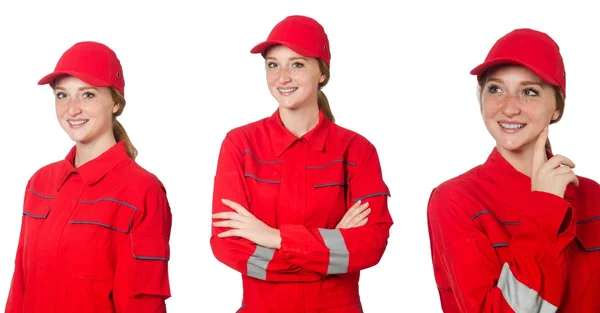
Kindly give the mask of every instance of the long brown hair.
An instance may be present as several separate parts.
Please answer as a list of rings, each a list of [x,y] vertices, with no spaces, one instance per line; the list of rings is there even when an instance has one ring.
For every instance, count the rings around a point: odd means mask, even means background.
[[[119,107],[118,111],[113,114],[113,132],[116,142],[124,141],[126,146],[128,156],[132,159],[135,160],[138,154],[137,150],[132,143],[126,131],[121,123],[117,119],[122,113],[126,104],[125,98],[123,96],[117,89],[113,87],[109,87],[113,100]]]
[[[552,85],[552,88],[554,92],[555,96],[556,111],[560,112],[556,119],[550,121],[550,125],[551,124],[557,123],[562,117],[564,113],[565,103],[565,98],[560,88]],[[483,88],[487,80],[487,73],[483,73],[478,81],[478,99],[480,106],[480,110],[482,110],[482,106]],[[545,147],[546,151],[552,153],[552,149],[549,137],[546,142]]]
[[[320,71],[325,78],[323,82],[319,84],[318,89],[319,87],[318,94],[318,98],[317,102],[319,107],[323,113],[331,122],[336,122],[332,112],[327,98],[322,89],[328,82],[330,78],[330,71],[328,66],[321,59],[317,59],[319,66]]]

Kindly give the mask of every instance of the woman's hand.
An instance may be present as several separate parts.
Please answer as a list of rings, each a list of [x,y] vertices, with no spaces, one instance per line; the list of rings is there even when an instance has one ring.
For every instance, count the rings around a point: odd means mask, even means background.
[[[232,229],[223,232],[217,235],[222,238],[236,236],[244,238],[264,247],[275,249],[279,249],[281,242],[280,231],[270,227],[258,219],[245,208],[238,203],[225,199],[221,199],[222,203],[234,210],[236,212],[223,212],[211,215],[215,219],[220,219],[223,221],[213,222],[214,227],[227,227]]]
[[[546,156],[545,144],[548,137],[548,130],[546,127],[540,135],[535,144],[532,163],[532,174],[531,179],[532,187],[532,191],[540,191],[553,194],[563,198],[567,185],[571,183],[578,187],[579,180],[572,170],[576,165],[569,159],[560,155],[555,155],[546,162]]]
[[[359,200],[360,201],[355,202],[353,206],[348,210],[336,227],[336,229],[342,229],[358,227],[363,226],[367,223],[368,219],[367,215],[368,216],[371,212],[368,202],[363,203]]]

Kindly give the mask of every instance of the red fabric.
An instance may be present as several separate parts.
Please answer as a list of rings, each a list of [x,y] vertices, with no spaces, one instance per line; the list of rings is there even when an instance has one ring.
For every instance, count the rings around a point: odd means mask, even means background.
[[[68,75],[73,76],[85,82],[90,85],[98,87],[106,87],[111,86],[117,89],[123,96],[125,84],[122,67],[114,51],[102,43],[87,41],[77,43],[63,53],[56,66],[53,72],[43,77],[38,83],[39,85],[52,84],[56,78],[62,75]]]
[[[29,181],[25,195],[21,233],[15,263],[15,270],[6,307],[6,313],[83,313],[87,312],[104,313],[166,312],[165,301],[170,295],[168,275],[169,243],[171,224],[171,214],[164,187],[158,179],[128,158],[124,142],[120,142],[103,154],[76,169],[73,165],[75,148],[68,154],[65,160],[51,164],[39,170]]]
[[[324,61],[327,66],[330,66],[331,53],[329,45],[328,37],[323,27],[315,20],[310,17],[295,15],[287,17],[276,25],[269,34],[267,40],[257,45],[251,49],[251,53],[259,53],[264,55],[267,49],[275,45],[283,45],[301,55],[307,57],[319,58]]]
[[[531,192],[531,178],[518,172],[494,149],[486,163],[442,184],[433,190],[428,206],[428,221],[434,272],[443,310],[447,313],[514,313],[497,285],[503,265],[508,264],[516,280],[538,293],[544,300],[559,308],[557,312],[598,312],[600,308],[600,252],[600,186],[594,181],[579,176],[580,187],[569,185],[564,199],[544,192]]]
[[[249,209],[256,217],[270,226],[281,230],[281,249],[274,250],[272,260],[268,263],[265,280],[248,276],[248,260],[257,248],[255,244],[242,238],[217,238],[216,234],[227,229],[213,227],[210,241],[214,255],[223,263],[242,273],[244,292],[242,313],[261,312],[311,312],[321,310],[360,306],[358,290],[359,272],[378,263],[385,250],[392,220],[387,207],[388,188],[383,180],[376,149],[364,137],[330,122],[321,112],[318,125],[303,137],[297,138],[287,131],[282,124],[277,111],[271,117],[233,130],[224,139],[219,157],[214,190],[213,213],[231,210],[220,202],[221,197],[230,199]],[[328,275],[330,253],[318,229],[334,229],[355,200],[364,197],[372,210],[366,226],[341,231],[349,255],[347,273]]]
[[[474,68],[470,73],[479,77],[489,68],[500,65],[513,64],[522,65],[530,70],[549,84],[560,88],[564,96],[566,96],[566,74],[562,56],[558,44],[549,36],[542,32],[530,29],[515,29],[498,40],[491,49],[486,58],[485,62]]]

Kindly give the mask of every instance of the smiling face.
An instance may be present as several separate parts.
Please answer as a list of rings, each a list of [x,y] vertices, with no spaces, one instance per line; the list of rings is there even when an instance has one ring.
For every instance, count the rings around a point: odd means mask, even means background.
[[[296,53],[293,50],[281,45],[270,48],[265,56],[267,81],[269,89],[273,97],[278,101],[280,108],[291,110],[295,110],[307,107],[313,105],[317,106],[317,97],[319,84],[325,81],[325,77],[319,67],[317,59],[304,57]]]
[[[502,152],[510,152],[517,153],[532,150],[536,140],[544,128],[561,117],[561,112],[557,110],[556,91],[554,87],[548,84],[528,69],[521,66],[503,66],[492,70],[485,75],[481,91],[482,116],[487,129],[496,141],[498,149]]]
[[[98,141],[114,141],[113,126],[113,114],[118,111],[119,107],[115,102],[112,97],[110,89],[106,87],[94,87],[72,76],[64,76],[57,79],[53,87],[54,88],[56,112],[57,118],[61,126],[71,139],[78,144],[93,144]]]

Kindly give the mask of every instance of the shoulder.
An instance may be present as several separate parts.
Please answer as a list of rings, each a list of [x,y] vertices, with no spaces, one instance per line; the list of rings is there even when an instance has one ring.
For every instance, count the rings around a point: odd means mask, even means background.
[[[428,216],[444,216],[451,215],[455,216],[459,215],[466,218],[471,216],[481,209],[469,204],[480,202],[474,196],[481,193],[482,171],[482,166],[479,165],[462,174],[445,181],[433,189],[430,195],[428,206]]]
[[[35,191],[43,193],[52,190],[56,191],[56,185],[61,174],[63,174],[66,161],[62,160],[60,161],[54,162],[46,165],[37,170],[31,177],[28,184],[30,188]]]
[[[332,123],[330,129],[328,144],[335,146],[342,145],[349,159],[354,160],[354,162],[360,163],[370,155],[373,154],[377,155],[377,151],[374,145],[364,136],[355,131],[343,127],[336,124]]]
[[[235,142],[238,142],[246,138],[265,132],[268,126],[270,118],[268,117],[234,128],[227,132],[226,138],[230,139]]]
[[[160,179],[153,173],[147,170],[132,159],[129,159],[122,164],[123,175],[121,175],[126,177],[124,185],[123,183],[124,188],[132,192],[134,190],[142,194],[166,194],[166,188]]]

